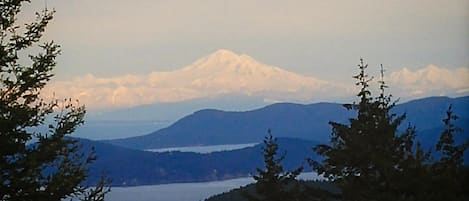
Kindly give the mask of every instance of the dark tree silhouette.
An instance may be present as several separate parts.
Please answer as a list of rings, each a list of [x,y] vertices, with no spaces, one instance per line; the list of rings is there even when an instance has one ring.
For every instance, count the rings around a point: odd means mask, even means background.
[[[357,81],[356,85],[361,86],[358,95],[359,103],[344,104],[345,109],[357,111],[357,117],[349,119],[349,124],[330,122],[332,129],[330,145],[319,145],[314,148],[315,152],[324,157],[324,161],[320,162],[309,160],[314,169],[332,181],[341,190],[342,200],[430,200],[430,197],[435,196],[439,189],[434,189],[435,173],[431,165],[443,166],[445,172],[453,168],[462,171],[462,153],[467,149],[467,145],[453,146],[452,133],[456,131],[449,122],[454,118],[449,115],[445,122],[447,128],[437,145],[437,150],[442,150],[444,155],[439,162],[431,163],[431,151],[424,151],[420,144],[414,142],[416,134],[415,128],[409,125],[403,133],[399,133],[398,128],[405,118],[405,114],[397,115],[391,112],[397,101],[391,101],[391,95],[385,95],[386,86],[383,76],[385,70],[381,69],[381,79],[379,83],[380,94],[376,97],[372,97],[369,87],[369,83],[374,78],[369,78],[366,72],[367,66],[361,58],[359,66],[359,73],[354,77]],[[462,172],[454,175],[463,176]],[[457,179],[446,175],[452,180]],[[446,165],[436,165],[442,163]],[[449,195],[444,193],[439,195]]]
[[[17,25],[17,17],[23,4],[30,2],[26,0],[0,0],[0,7],[0,200],[19,200],[23,201],[34,200],[62,200],[72,198],[83,200],[104,200],[104,195],[109,189],[105,186],[107,182],[102,179],[95,189],[80,185],[86,178],[88,165],[95,159],[93,153],[84,155],[75,139],[65,137],[73,132],[83,121],[85,110],[84,106],[78,106],[71,100],[56,100],[48,102],[40,98],[40,92],[53,75],[51,71],[56,65],[55,59],[60,53],[59,46],[53,42],[42,43],[40,40],[47,25],[52,20],[54,11],[44,10],[36,15],[36,20],[24,26]],[[29,57],[30,63],[26,64]],[[30,53],[28,57],[22,57]]]
[[[443,121],[445,128],[440,137],[435,147],[435,151],[441,154],[441,158],[431,165],[431,171],[428,172],[432,175],[432,180],[427,185],[430,183],[428,191],[427,195],[432,195],[426,200],[469,200],[469,191],[467,191],[467,186],[469,186],[469,168],[464,166],[464,153],[467,149],[469,145],[469,141],[457,145],[454,139],[456,134],[462,134],[462,130],[456,127],[453,122],[459,118],[452,113],[452,106],[450,105],[446,113],[446,117]]]
[[[380,81],[381,95],[375,100],[371,95],[369,88],[369,83],[372,79],[366,73],[367,66],[361,59],[359,67],[359,73],[354,77],[357,81],[356,85],[361,87],[357,95],[360,100],[358,104],[345,104],[344,107],[349,110],[357,110],[357,117],[350,119],[349,124],[343,124],[335,122],[330,122],[332,129],[331,145],[319,145],[314,149],[318,154],[324,156],[325,160],[321,163],[312,161],[313,167],[321,174],[334,181],[341,190],[344,200],[364,200],[372,196],[382,197],[379,195],[374,195],[370,192],[379,191],[385,193],[390,191],[390,178],[394,167],[398,165],[394,151],[397,139],[396,133],[397,127],[405,117],[404,115],[397,116],[388,112],[395,105],[391,101],[391,97],[384,94],[386,86],[383,80]],[[408,139],[413,139],[413,136]]]
[[[255,185],[256,193],[254,194],[244,193],[245,197],[252,201],[284,201],[295,200],[299,193],[295,192],[296,186],[295,178],[302,172],[303,168],[299,168],[290,172],[285,172],[281,164],[285,157],[285,153],[278,157],[278,145],[275,138],[274,138],[269,129],[268,133],[263,142],[264,143],[263,152],[265,167],[264,169],[257,168],[258,175],[253,177],[256,181]]]

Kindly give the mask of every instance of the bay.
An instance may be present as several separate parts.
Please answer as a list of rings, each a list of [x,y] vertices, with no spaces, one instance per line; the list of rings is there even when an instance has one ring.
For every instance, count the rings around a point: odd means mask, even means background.
[[[180,183],[157,185],[152,185],[129,187],[115,187],[111,189],[112,191],[106,195],[106,200],[109,201],[196,201],[203,200],[213,195],[219,194],[254,182],[253,177],[246,177],[244,178],[232,179],[228,180],[207,182],[189,183]],[[323,179],[314,172],[309,172],[307,173],[303,173],[297,178],[304,180]]]

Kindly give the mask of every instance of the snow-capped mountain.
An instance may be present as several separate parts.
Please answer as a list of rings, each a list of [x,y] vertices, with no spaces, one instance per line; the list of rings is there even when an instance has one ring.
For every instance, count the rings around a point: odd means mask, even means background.
[[[218,50],[186,66],[167,72],[156,71],[145,74],[133,74],[111,77],[96,77],[91,74],[67,80],[57,81],[50,83],[42,94],[46,98],[53,96],[57,98],[68,98],[77,99],[86,105],[88,109],[112,109],[159,103],[172,103],[208,98],[212,99],[243,96],[260,100],[266,103],[279,102],[295,102],[306,103],[322,101],[337,101],[348,100],[355,95],[357,89],[348,81],[342,83],[322,80],[314,77],[300,75],[281,68],[262,63],[247,55],[234,53],[228,50]],[[386,75],[385,79],[391,87],[388,91],[395,96],[408,100],[419,97],[440,95],[459,96],[468,94],[469,84],[468,86],[469,71],[467,67],[455,68],[445,68],[432,65],[417,69],[405,68],[399,71],[392,71]]]
[[[297,93],[308,92],[314,93],[321,92],[325,92],[333,86],[333,85],[321,80],[296,74],[276,67],[260,63],[251,57],[246,55],[239,55],[227,50],[219,50],[181,69],[167,73],[152,73],[148,78],[153,81],[154,86],[161,84],[168,83],[177,80],[174,84],[186,89],[194,90],[206,96],[213,96],[230,93],[243,94],[257,96],[264,96],[265,98],[272,99],[281,98],[276,94],[280,93],[285,94],[285,93],[294,94],[292,99],[306,99],[314,94],[299,94]],[[277,93],[271,95],[267,93]]]
[[[51,89],[53,89],[58,97],[73,97],[92,107],[121,107],[162,102],[175,102],[192,99],[236,94],[263,98],[266,102],[287,101],[317,101],[319,97],[323,100],[345,94],[345,87],[318,79],[293,73],[274,66],[264,64],[247,55],[239,55],[228,50],[219,50],[198,60],[187,66],[173,71],[165,72],[153,72],[147,75],[131,75],[109,78],[98,78],[90,75],[73,80],[53,83]]]

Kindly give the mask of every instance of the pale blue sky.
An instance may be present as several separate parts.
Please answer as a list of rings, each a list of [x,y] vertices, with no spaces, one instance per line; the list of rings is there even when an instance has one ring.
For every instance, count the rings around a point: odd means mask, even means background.
[[[228,49],[235,52],[249,55],[266,64],[277,66],[290,71],[327,80],[342,80],[350,78],[360,57],[365,57],[372,67],[382,63],[391,71],[404,68],[415,69],[432,64],[446,68],[469,67],[469,1],[465,0],[420,0],[412,1],[404,0],[386,1],[370,0],[348,1],[275,1],[271,0],[259,1],[244,0],[230,1],[208,0],[203,1],[127,0],[47,0],[48,7],[54,7],[57,11],[55,18],[47,32],[47,38],[53,39],[62,45],[63,53],[59,59],[58,80],[88,74],[103,77],[171,70],[182,67],[218,49]],[[39,9],[43,7],[45,0],[36,0],[32,7]]]

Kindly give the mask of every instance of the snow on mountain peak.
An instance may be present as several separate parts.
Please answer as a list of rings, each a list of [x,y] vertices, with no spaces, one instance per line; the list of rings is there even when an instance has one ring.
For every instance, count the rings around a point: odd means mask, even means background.
[[[240,56],[239,55],[229,50],[225,49],[220,49],[207,56],[211,59],[236,59]]]
[[[225,94],[237,94],[260,97],[266,99],[279,101],[310,100],[316,97],[330,97],[332,92],[336,94],[343,91],[342,87],[322,80],[293,73],[274,66],[261,63],[248,55],[238,54],[228,50],[221,49],[192,63],[187,66],[177,70],[166,72],[155,72],[145,75],[139,75],[110,78],[93,78],[87,81],[80,87],[76,87],[77,83],[62,83],[62,88],[55,87],[55,91],[68,96],[64,97],[75,97],[86,102],[101,102],[107,106],[132,106],[142,104],[149,104],[157,102],[174,102],[199,98],[221,96]],[[100,92],[98,97],[96,91]]]
[[[269,66],[261,63],[249,56],[244,54],[239,55],[229,50],[224,49],[220,49],[211,54],[200,59],[182,69],[184,71],[190,71],[196,74],[204,72],[211,75],[215,75],[223,72],[223,74],[251,75],[256,74],[261,74],[265,75],[274,73],[279,71],[280,69],[275,67]]]
[[[202,65],[223,65],[231,63],[236,63],[240,62],[241,59],[239,55],[231,51],[223,49],[220,49],[211,54],[200,59],[196,61],[193,65],[199,66]]]
[[[185,83],[183,87],[197,90],[205,93],[209,92],[217,94],[227,93],[248,94],[262,94],[266,93],[279,95],[276,97],[281,97],[286,93],[299,93],[304,92],[308,97],[313,94],[312,91],[324,93],[331,89],[331,84],[321,80],[311,77],[304,76],[287,71],[277,67],[261,63],[249,56],[243,54],[239,55],[231,51],[222,49],[198,60],[182,69],[173,72],[174,80],[181,80],[180,84]]]

